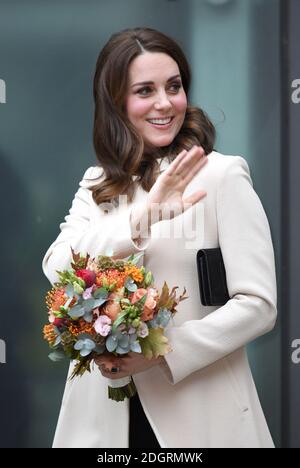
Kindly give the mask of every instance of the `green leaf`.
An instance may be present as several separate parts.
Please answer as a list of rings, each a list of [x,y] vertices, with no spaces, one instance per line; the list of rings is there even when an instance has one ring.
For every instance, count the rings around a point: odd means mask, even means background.
[[[131,257],[130,262],[134,265],[136,265],[140,259],[144,254],[144,252],[142,252],[138,254],[132,254],[132,259]]]
[[[94,303],[94,308],[100,307],[101,305],[107,301],[107,299],[98,298],[100,299],[96,299]]]
[[[82,376],[86,371],[90,372],[91,370],[91,363],[92,359],[90,355],[83,357],[78,354],[77,358],[76,358],[78,362],[74,365],[73,371],[69,379],[70,380],[71,380],[76,376]]]
[[[131,254],[131,255],[125,258],[124,260],[129,263],[130,262],[134,259],[134,254]]]
[[[85,311],[85,312],[89,312],[95,308],[94,304],[95,302],[96,301],[92,298],[84,300],[83,299],[82,305]]]
[[[137,286],[132,278],[128,277],[126,281],[124,286],[125,286],[126,289],[130,292],[135,292],[137,290]]]
[[[88,311],[87,313],[86,311],[83,317],[86,322],[91,323],[93,320],[93,315],[92,311]]]
[[[101,288],[96,289],[93,294],[93,297],[96,299],[101,298],[106,299],[108,296],[108,292],[106,288],[101,287]]]
[[[65,358],[65,355],[63,351],[59,350],[55,350],[48,355],[49,359],[53,361],[53,362],[57,362],[60,361]]]
[[[67,286],[65,291],[68,297],[70,298],[70,297],[72,298],[74,294],[74,289],[72,284],[68,284],[68,286]]]
[[[123,322],[125,317],[127,316],[129,312],[126,310],[119,314],[112,327],[112,333],[114,333],[119,325]]]
[[[56,339],[53,345],[55,347],[61,343],[61,335],[58,335],[56,338]]]
[[[151,271],[148,271],[145,277],[144,282],[146,287],[150,286],[153,283],[154,279],[154,278]]]
[[[56,311],[52,310],[51,313],[52,311],[53,315],[56,315],[54,316],[58,318],[62,318],[66,315],[64,314],[60,311]]]
[[[78,293],[76,294],[81,295],[83,293],[85,286],[83,287],[81,286],[77,283],[73,283],[75,293]]]
[[[82,317],[84,315],[85,311],[84,307],[81,306],[83,305],[77,305],[75,306],[69,310],[68,315],[73,319],[77,319],[75,318]]]
[[[125,303],[123,304],[131,304],[130,300],[127,298],[118,299],[120,300],[118,301],[123,303],[121,304]]]
[[[139,300],[134,303],[134,306],[138,306],[136,307],[142,306],[142,308],[145,304],[147,297],[147,293],[143,295]]]
[[[148,336],[144,338],[139,340],[142,350],[143,355],[148,359],[156,358],[164,355],[169,352],[171,348],[168,342],[168,338],[163,335],[164,329],[159,327],[160,328],[150,328]]]

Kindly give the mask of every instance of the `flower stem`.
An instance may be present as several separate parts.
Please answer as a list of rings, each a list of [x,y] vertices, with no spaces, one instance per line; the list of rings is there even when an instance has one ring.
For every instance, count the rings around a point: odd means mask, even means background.
[[[122,387],[116,388],[108,387],[108,393],[109,399],[111,399],[118,402],[120,401],[124,401],[125,398],[130,398],[135,395],[136,391],[136,388],[134,383],[132,379],[131,379],[130,383]]]

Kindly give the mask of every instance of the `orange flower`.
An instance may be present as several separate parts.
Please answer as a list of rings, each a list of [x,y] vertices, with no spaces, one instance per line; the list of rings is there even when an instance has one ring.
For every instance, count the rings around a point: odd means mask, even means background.
[[[49,310],[51,309],[54,310],[59,310],[60,306],[64,305],[67,299],[64,288],[52,288],[47,294],[45,300],[46,300],[46,304]]]
[[[117,317],[121,310],[120,303],[114,299],[120,298],[124,297],[123,296],[115,292],[116,293],[112,293],[109,295],[109,299],[101,309],[101,315],[106,315],[113,321],[115,321]]]
[[[63,288],[52,288],[46,295],[45,301],[47,306],[49,310],[59,311],[60,310],[60,306],[64,305],[68,299],[68,297],[65,293],[65,289]],[[76,298],[74,296],[69,306],[72,307],[76,302]]]
[[[81,318],[77,324],[71,323],[68,328],[69,328],[70,333],[75,336],[77,336],[82,333],[87,333],[91,335],[95,335],[95,331],[92,323],[89,323],[85,322],[85,320]]]
[[[125,271],[127,275],[132,277],[134,281],[138,283],[143,281],[144,275],[143,277],[143,273],[140,270],[140,269],[133,265],[134,266],[128,266],[125,266]]]
[[[110,284],[116,283],[116,288],[120,288],[124,286],[126,277],[126,273],[113,269],[102,272],[97,273],[96,279],[96,283],[98,287],[102,287],[103,285],[103,281],[105,282],[106,280],[107,285],[112,285]]]
[[[53,344],[54,344],[57,335],[55,333],[53,324],[47,324],[49,325],[45,325],[43,328],[44,339],[47,340],[50,345]]]

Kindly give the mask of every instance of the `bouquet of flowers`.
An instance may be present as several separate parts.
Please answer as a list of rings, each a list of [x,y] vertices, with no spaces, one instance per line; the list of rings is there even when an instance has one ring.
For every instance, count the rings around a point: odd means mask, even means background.
[[[142,353],[148,359],[163,356],[171,350],[168,340],[164,335],[164,329],[175,312],[179,302],[187,298],[185,287],[181,296],[176,297],[177,286],[170,291],[165,281],[160,293],[155,285],[152,273],[143,267],[136,267],[141,254],[133,255],[125,259],[115,259],[110,255],[101,255],[95,258],[77,253],[71,247],[72,253],[71,270],[57,271],[59,280],[46,295],[49,323],[43,327],[44,336],[52,350],[48,357],[55,362],[66,357],[76,362],[70,379],[91,370],[91,364],[94,358],[104,353],[110,353],[115,356],[120,356],[130,352]],[[119,402],[135,394],[136,389],[131,377],[112,380],[108,390],[109,398]]]

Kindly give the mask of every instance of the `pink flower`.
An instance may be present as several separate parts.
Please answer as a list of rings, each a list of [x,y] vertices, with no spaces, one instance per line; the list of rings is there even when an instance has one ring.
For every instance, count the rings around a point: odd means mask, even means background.
[[[147,290],[143,288],[139,288],[132,294],[130,299],[132,304],[139,300],[146,294],[147,294]]]
[[[82,293],[84,294],[82,294],[84,299],[86,300],[91,298],[92,296],[92,294],[94,286],[92,286],[88,288]]]
[[[102,315],[95,321],[94,326],[94,327],[97,333],[98,333],[102,336],[106,336],[110,333],[111,329],[111,325],[112,321],[111,320],[108,316],[104,315]]]
[[[52,312],[49,312],[48,319],[50,323],[53,323],[56,317]]]
[[[140,318],[141,318],[142,321],[146,321],[154,319],[153,318],[154,312],[157,302],[158,296],[158,292],[156,288],[150,288],[146,289],[142,288],[138,288],[136,292],[132,294],[131,299],[131,303],[134,303],[140,299],[147,293],[147,297],[144,305],[143,312]]]
[[[139,327],[137,331],[137,336],[143,338],[144,338],[149,335],[149,331],[148,327],[145,322],[141,322]]]

